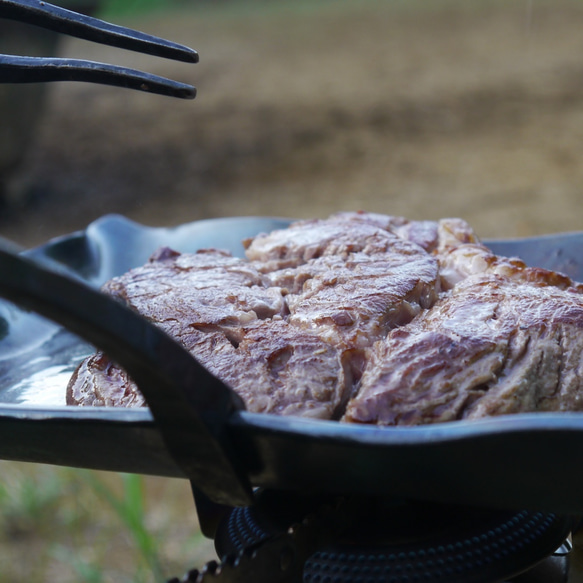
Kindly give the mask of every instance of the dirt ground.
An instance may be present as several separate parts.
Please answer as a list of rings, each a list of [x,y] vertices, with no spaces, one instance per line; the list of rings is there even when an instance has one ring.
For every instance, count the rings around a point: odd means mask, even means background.
[[[29,247],[54,236],[80,229],[104,213],[120,213],[147,225],[173,225],[209,217],[242,215],[325,216],[335,211],[360,209],[427,219],[459,215],[472,223],[482,237],[511,237],[581,229],[580,202],[583,186],[583,4],[571,0],[401,1],[231,2],[201,3],[173,12],[119,22],[189,45],[200,52],[200,64],[189,66],[69,39],[61,54],[116,63],[168,76],[197,85],[199,93],[195,101],[181,101],[120,89],[73,83],[53,84],[45,117],[27,157],[11,184],[11,197],[0,218],[0,235]]]

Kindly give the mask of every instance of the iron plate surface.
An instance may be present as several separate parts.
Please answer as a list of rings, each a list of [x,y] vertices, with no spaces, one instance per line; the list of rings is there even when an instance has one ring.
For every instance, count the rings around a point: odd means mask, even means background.
[[[463,421],[410,428],[383,428],[238,412],[231,417],[228,431],[254,485],[317,492],[380,494],[494,507],[534,508],[569,513],[583,513],[583,414],[524,414],[467,422]],[[166,449],[148,409],[84,408],[68,407],[63,403],[67,377],[83,356],[92,352],[93,348],[61,327],[0,300],[0,459],[6,459],[175,477],[184,477]],[[161,245],[186,253],[213,246],[243,256],[242,239],[288,225],[288,218],[241,217],[199,221],[172,228],[149,228],[117,215],[108,215],[89,225],[86,229],[51,241],[25,254],[98,288],[106,280],[144,262]],[[559,270],[578,280],[583,280],[583,233],[567,233],[524,239],[485,242],[497,253],[522,257],[529,265]]]

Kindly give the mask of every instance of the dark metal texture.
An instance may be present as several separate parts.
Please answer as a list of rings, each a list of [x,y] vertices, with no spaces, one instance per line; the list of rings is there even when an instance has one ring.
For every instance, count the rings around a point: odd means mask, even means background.
[[[550,556],[528,571],[512,579],[509,583],[568,583],[569,578],[570,562],[567,556]]]
[[[224,517],[214,542],[222,563],[213,563],[198,571],[191,571],[186,581],[198,583],[230,583],[249,581],[270,583],[275,580],[290,583],[352,583],[359,581],[370,583],[429,581],[436,583],[492,583],[513,578],[527,582],[540,580],[520,576],[557,549],[579,521],[575,517],[526,511],[481,509],[472,507],[356,497],[324,498],[301,497],[289,492],[260,491],[255,494],[255,504],[248,508],[236,508]],[[548,583],[562,583],[566,560],[546,564],[544,571],[533,571],[531,575],[546,573]],[[255,576],[248,576],[250,567]]]
[[[40,0],[0,0],[0,18],[16,20],[86,40],[125,49],[170,59],[193,63],[198,62],[198,55],[196,51],[180,44],[109,23],[56,6]]]
[[[302,583],[302,566],[312,548],[305,544],[306,533],[304,529],[299,528],[288,533],[282,533],[273,537],[262,546],[250,547],[232,555],[226,556],[220,563],[215,561],[209,562],[200,569],[191,570],[181,579],[175,578],[168,581],[170,583]]]
[[[157,56],[192,63],[198,62],[198,53],[192,49],[182,45],[123,27],[115,25],[38,0],[0,0],[0,18],[16,20],[87,40]],[[0,83],[38,83],[58,81],[81,81],[122,87],[186,99],[194,99],[197,90],[189,85],[131,69],[95,62],[70,59],[0,55]]]
[[[528,508],[565,514],[583,512],[583,464],[578,452],[583,452],[583,415],[563,413],[527,414],[416,427],[382,428],[233,411],[225,426],[227,441],[235,450],[234,456],[254,486],[318,493],[325,492],[371,494],[500,508]],[[0,458],[184,477],[184,471],[172,460],[157,431],[149,409],[75,408],[24,403],[22,380],[43,387],[43,378],[68,349],[79,346],[81,340],[0,301],[0,386]],[[241,239],[290,224],[288,220],[268,218],[239,218],[202,221],[170,229],[144,227],[115,215],[98,220],[82,232],[57,239],[26,254],[96,286],[146,260],[162,244],[186,253],[203,247],[219,247],[242,256]],[[516,241],[491,242],[497,252],[522,256],[529,264],[566,271],[574,279],[583,280],[582,252],[583,232]],[[88,345],[72,360],[76,362],[93,350]]]
[[[216,502],[237,505],[249,503],[251,490],[244,474],[240,472],[225,434],[225,425],[231,413],[244,405],[239,397],[194,360],[182,346],[134,312],[109,297],[79,281],[49,270],[22,256],[0,249],[0,294],[24,308],[33,310],[57,322],[109,353],[134,379],[147,401],[168,448],[185,474],[204,492]]]
[[[193,99],[196,95],[196,89],[190,85],[132,69],[118,66],[75,59],[38,57],[4,56],[0,55],[0,83],[32,83],[64,81],[88,82],[137,90],[162,95],[186,99]]]

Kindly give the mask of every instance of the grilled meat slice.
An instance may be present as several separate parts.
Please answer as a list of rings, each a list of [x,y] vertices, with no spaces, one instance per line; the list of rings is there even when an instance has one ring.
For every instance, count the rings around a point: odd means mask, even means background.
[[[576,288],[579,292],[583,291],[583,285],[572,281],[569,277],[563,274],[536,267],[527,267],[523,261],[516,257],[511,258],[495,255],[486,246],[481,243],[467,223],[460,219],[442,219],[438,225],[438,243],[435,253],[439,262],[440,284],[442,290],[448,290],[467,277],[483,274],[495,274],[521,282],[545,285],[551,285],[561,289]]]
[[[407,256],[387,254],[371,257],[362,253],[354,253],[345,260],[335,257],[323,257],[297,269],[295,273],[307,276],[300,293],[287,295],[286,300],[290,313],[289,322],[307,329],[317,329],[321,335],[331,342],[345,341],[356,347],[367,348],[377,339],[384,337],[389,330],[408,323],[424,308],[430,307],[437,298],[437,273],[436,262],[430,256]]]
[[[528,282],[529,272],[526,268],[522,281],[498,275],[475,275],[460,282],[429,310],[419,316],[407,326],[390,332],[386,339],[375,344],[363,375],[358,394],[348,405],[344,421],[390,425],[413,425],[512,413],[540,411],[583,411],[583,297],[573,289],[563,290],[553,285],[554,273],[549,276],[548,284]]]
[[[194,350],[207,333],[235,345],[242,339],[244,329],[263,319],[282,315],[286,308],[279,288],[269,286],[270,282],[247,262],[218,250],[208,250],[193,254],[181,254],[164,247],[154,255],[147,264],[110,281],[103,286],[103,291],[135,310],[178,340],[189,350]],[[82,363],[70,381],[67,391],[67,403],[72,404],[103,405],[143,405],[143,400],[134,389],[128,392],[123,387],[130,379],[99,352]]]
[[[334,215],[328,220],[312,220],[295,223],[291,227],[258,237],[247,243],[246,253],[253,265],[266,274],[274,285],[283,288],[290,314],[289,322],[307,329],[314,329],[331,342],[346,342],[355,347],[366,348],[393,328],[410,322],[422,308],[429,308],[438,297],[438,261],[420,246],[393,233],[390,218],[362,213]],[[403,221],[395,219],[395,223],[402,227]]]
[[[343,347],[338,348],[323,341],[315,334],[295,328],[278,319],[262,322],[245,330],[242,340],[236,348],[222,332],[194,332],[189,338],[190,351],[208,370],[236,391],[243,399],[247,410],[254,412],[301,416],[325,419],[338,419],[345,408],[353,387],[352,371],[354,354]],[[76,371],[68,388],[67,403],[77,405],[138,407],[146,404],[137,387],[124,371],[100,352],[84,361]]]
[[[359,370],[361,355],[345,346],[328,344],[312,331],[294,327],[284,320],[287,308],[279,288],[272,286],[266,277],[255,270],[250,263],[214,249],[187,256],[164,248],[145,265],[107,283],[103,290],[134,309],[178,340],[207,368],[239,393],[250,411],[302,415],[326,418],[338,417],[352,393],[352,373]],[[100,352],[81,363],[70,382],[67,391],[67,404],[102,406],[142,406],[146,402],[126,373]]]
[[[373,225],[379,228],[393,233],[403,239],[411,242],[421,247],[427,252],[431,252],[435,250],[439,243],[439,223],[435,221],[429,221],[425,220],[421,221],[409,220],[403,217],[386,215],[375,213],[360,212],[347,212],[335,214],[332,218],[344,220],[351,220],[363,222]]]
[[[247,258],[256,265],[261,272],[269,273],[302,265],[322,256],[339,256],[344,258],[353,253],[361,252],[371,256],[384,253],[395,253],[413,256],[433,250],[438,244],[437,223],[426,221],[421,222],[409,221],[400,217],[394,217],[371,213],[340,213],[325,219],[314,219],[295,222],[287,228],[260,235],[244,241]]]
[[[190,337],[196,331],[221,331],[235,344],[239,342],[245,328],[254,325],[257,321],[284,315],[287,309],[280,289],[271,285],[268,279],[247,262],[222,251],[206,250],[193,254],[181,254],[166,248],[157,252],[147,264],[110,281],[103,286],[103,290],[136,311],[190,348]]]
[[[325,419],[338,419],[344,411],[354,385],[353,373],[359,354],[343,345],[336,346],[325,341],[314,332],[298,328],[282,320],[265,321],[247,332],[237,349],[237,366],[229,366],[220,369],[212,361],[215,355],[209,355],[209,369],[231,386],[243,399],[249,411],[289,415],[297,415]]]
[[[66,403],[69,405],[139,407],[145,404],[143,397],[133,382],[124,370],[119,367],[100,351],[82,361],[73,374],[69,382],[66,393]]]

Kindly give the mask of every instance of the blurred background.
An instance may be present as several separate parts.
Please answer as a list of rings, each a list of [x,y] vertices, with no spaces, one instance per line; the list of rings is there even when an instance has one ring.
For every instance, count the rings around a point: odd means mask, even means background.
[[[428,219],[459,215],[472,223],[482,237],[511,237],[581,228],[578,210],[583,172],[580,156],[583,148],[583,3],[577,0],[340,0],[165,0],[102,0],[96,11],[105,18],[190,45],[201,53],[199,65],[185,65],[62,37],[58,53],[126,65],[193,83],[200,91],[194,103],[112,88],[65,82],[47,87],[46,103],[20,165],[5,175],[0,234],[28,247],[82,227],[105,213],[121,213],[145,224],[172,225],[207,217],[241,215],[325,216],[335,211],[361,209]]]
[[[77,6],[112,21],[189,45],[200,53],[200,64],[186,65],[65,38],[33,49],[128,66],[195,84],[199,92],[194,103],[94,85],[63,83],[40,88],[12,86],[23,93],[7,95],[8,86],[0,88],[0,235],[28,248],[81,228],[106,213],[120,213],[145,225],[169,226],[211,217],[245,215],[322,217],[341,210],[366,210],[424,220],[456,215],[469,221],[483,238],[508,238],[582,229],[579,205],[583,190],[583,2],[576,0],[285,0],[104,0]],[[2,462],[0,497],[0,581],[155,581],[153,574],[176,575],[212,556],[212,548],[198,533],[188,484],[178,481],[103,474]],[[37,40],[28,36],[22,52],[30,54]]]

